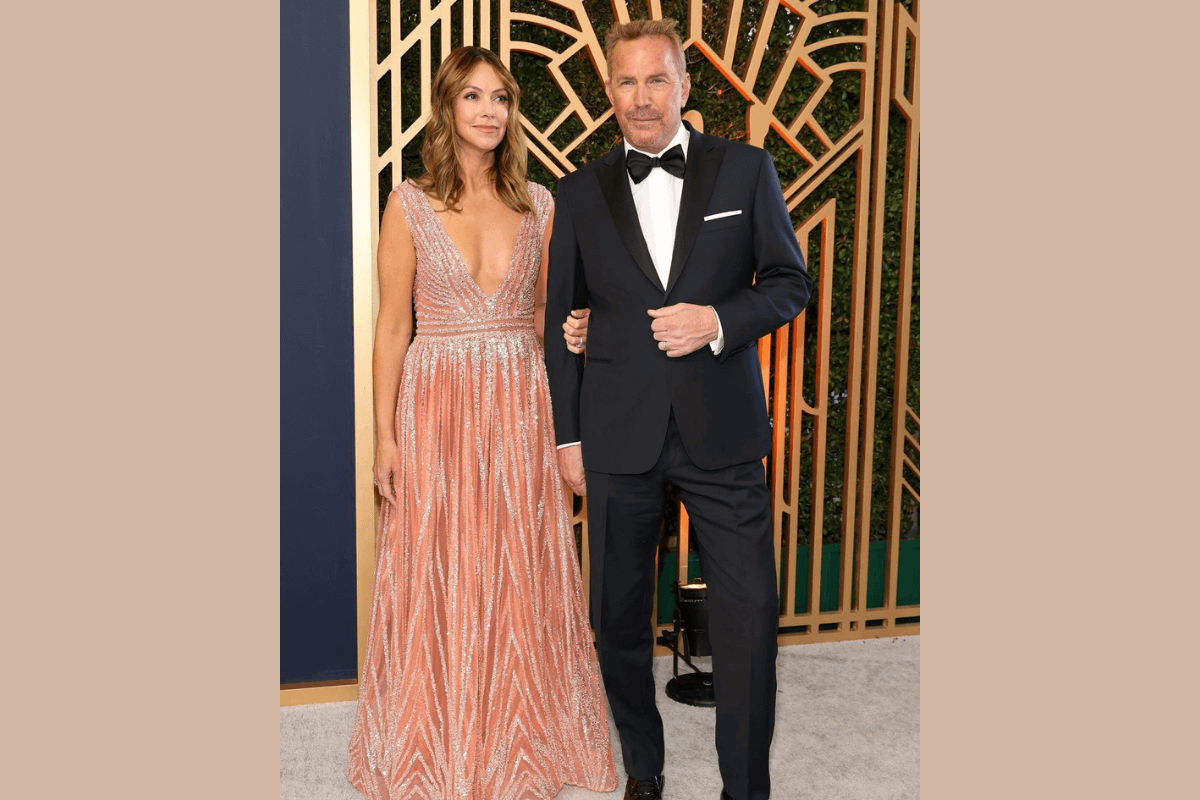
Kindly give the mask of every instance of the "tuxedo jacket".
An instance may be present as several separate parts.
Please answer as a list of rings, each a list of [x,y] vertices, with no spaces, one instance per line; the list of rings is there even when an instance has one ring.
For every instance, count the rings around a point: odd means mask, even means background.
[[[763,458],[771,446],[763,379],[755,345],[758,339],[796,317],[806,307],[812,288],[771,158],[760,148],[699,133],[686,123],[690,136],[670,272],[666,287],[659,279],[641,230],[627,176],[623,144],[559,181],[549,255],[545,349],[557,442],[581,441],[585,469],[612,474],[637,474],[653,468],[661,451],[672,408],[687,455],[701,469],[715,469]],[[672,359],[657,347],[647,310],[680,303],[711,305],[720,317],[725,345],[718,356],[707,345],[686,356]],[[567,351],[559,326],[572,308],[591,308],[585,357]]]

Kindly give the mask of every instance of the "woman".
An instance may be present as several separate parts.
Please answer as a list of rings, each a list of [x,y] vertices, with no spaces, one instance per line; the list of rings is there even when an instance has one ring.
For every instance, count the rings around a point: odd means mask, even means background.
[[[491,51],[464,46],[442,62],[433,83],[433,110],[421,156],[427,173],[392,190],[381,223],[378,258],[380,298],[374,353],[376,428],[375,478],[384,501],[376,551],[377,565],[366,655],[350,751],[349,780],[369,798],[462,798],[500,800],[553,797],[567,783],[606,793],[617,787],[607,720],[563,484],[557,469],[549,395],[540,343],[544,323],[545,271],[554,202],[545,188],[525,181],[526,152],[518,121],[519,90],[510,72]],[[417,337],[410,342],[415,297]]]

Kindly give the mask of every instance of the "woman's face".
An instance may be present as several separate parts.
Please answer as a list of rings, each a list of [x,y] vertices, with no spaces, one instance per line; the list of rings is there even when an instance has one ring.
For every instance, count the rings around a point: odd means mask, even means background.
[[[483,152],[493,151],[501,142],[505,135],[511,97],[494,69],[485,62],[477,65],[471,73],[466,85],[459,93],[454,102],[455,130],[459,146]]]

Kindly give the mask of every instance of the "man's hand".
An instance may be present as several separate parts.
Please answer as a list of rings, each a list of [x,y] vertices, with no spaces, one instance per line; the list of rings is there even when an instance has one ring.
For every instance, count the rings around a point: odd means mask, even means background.
[[[590,310],[585,308],[572,310],[563,325],[564,339],[568,350],[575,354],[582,354],[586,348],[586,341]]]
[[[718,323],[716,314],[710,307],[684,303],[680,303],[657,309],[650,309],[646,312],[653,318],[652,327],[655,339],[669,357],[679,357],[687,355],[715,340],[718,335]]]
[[[557,456],[560,472],[575,494],[579,496],[586,496],[585,474],[583,464],[580,445],[570,445],[557,450]]]

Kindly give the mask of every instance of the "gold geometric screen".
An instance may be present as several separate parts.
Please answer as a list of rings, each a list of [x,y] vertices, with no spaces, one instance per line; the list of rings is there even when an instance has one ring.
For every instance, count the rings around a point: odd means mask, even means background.
[[[795,320],[758,343],[775,440],[767,463],[781,591],[781,644],[919,633],[919,607],[911,577],[919,562],[919,449],[917,177],[920,116],[918,3],[865,0],[691,0],[628,2],[621,0],[379,0],[371,23],[370,96],[373,213],[371,252],[376,250],[380,208],[392,186],[421,172],[419,146],[430,111],[430,81],[443,55],[466,43],[494,49],[522,83],[521,119],[529,144],[531,178],[547,185],[612,148],[620,136],[602,87],[607,68],[602,42],[613,21],[668,16],[679,20],[693,85],[685,117],[699,129],[766,148],[774,158],[785,198],[815,285],[815,298]],[[676,505],[667,522],[660,558],[672,560],[679,579],[689,576],[692,532],[685,511]],[[575,501],[575,518],[586,581],[587,526],[584,504]],[[656,625],[668,628],[656,605]]]

